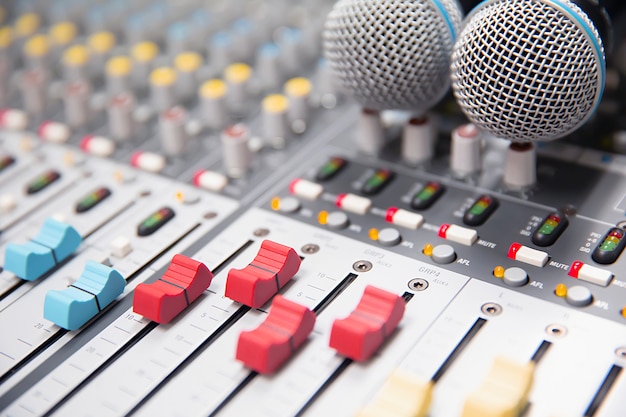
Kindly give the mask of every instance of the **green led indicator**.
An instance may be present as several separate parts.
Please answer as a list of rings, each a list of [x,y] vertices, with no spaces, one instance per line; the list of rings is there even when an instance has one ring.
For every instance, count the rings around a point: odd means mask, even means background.
[[[0,172],[1,172],[8,167],[15,163],[15,159],[13,157],[9,156],[5,156],[1,158],[0,159]]]
[[[432,196],[437,190],[437,186],[436,188],[433,184],[429,184],[421,190],[418,194],[416,198],[420,200],[427,200],[432,197]]]
[[[489,203],[483,200],[480,200],[470,209],[470,213],[475,215],[479,215],[483,213],[487,207],[488,207]]]
[[[333,157],[320,168],[317,174],[317,180],[322,181],[331,179],[335,175],[344,167],[346,163],[345,159],[337,157]]]
[[[79,213],[85,212],[96,206],[98,204],[111,195],[110,190],[104,187],[102,187],[91,193],[86,196],[77,203],[75,209],[76,212]]]
[[[37,177],[32,181],[28,184],[26,190],[28,194],[33,194],[38,192],[44,189],[52,183],[60,178],[60,174],[55,171],[49,171]]]

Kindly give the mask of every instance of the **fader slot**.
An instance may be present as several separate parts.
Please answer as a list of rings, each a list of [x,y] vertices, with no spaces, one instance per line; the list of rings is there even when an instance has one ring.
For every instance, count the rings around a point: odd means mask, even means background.
[[[131,348],[146,337],[157,328],[157,324],[148,320],[133,312],[131,308],[114,321],[96,337],[47,375],[13,404],[17,410],[22,403],[39,413],[50,412],[59,408],[77,394],[94,379],[104,372]],[[203,259],[210,265],[215,265],[212,271],[218,273],[251,245],[252,241],[248,241],[238,246],[231,242],[223,241],[212,250],[208,249],[203,251]],[[155,271],[147,271],[141,275],[147,277],[152,275]],[[225,255],[225,247],[233,251]],[[207,320],[211,320],[211,315],[207,315]],[[209,290],[214,295],[214,289]],[[205,321],[203,316],[200,323]]]

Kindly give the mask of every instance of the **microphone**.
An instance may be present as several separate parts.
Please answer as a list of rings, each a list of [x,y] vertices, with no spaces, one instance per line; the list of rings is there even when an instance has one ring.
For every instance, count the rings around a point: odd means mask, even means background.
[[[478,5],[469,15],[454,47],[451,60],[452,89],[458,104],[469,120],[480,128],[498,137],[518,142],[550,141],[568,135],[587,121],[597,108],[603,92],[606,71],[605,50],[611,44],[611,29],[608,15],[596,0],[487,0]]]
[[[458,0],[339,0],[334,6],[327,19],[323,36],[324,56],[346,90],[365,108],[375,110],[412,110],[419,113],[429,109],[444,96],[450,86],[449,73],[450,57],[455,39],[459,31],[463,16]]]

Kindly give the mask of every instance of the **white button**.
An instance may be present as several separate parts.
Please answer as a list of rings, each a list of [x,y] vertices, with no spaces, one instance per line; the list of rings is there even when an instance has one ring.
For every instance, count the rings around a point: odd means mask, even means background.
[[[434,247],[431,255],[433,260],[434,261],[439,264],[448,264],[452,262],[456,259],[456,253],[453,247],[449,245],[445,244],[441,244]]]
[[[123,258],[129,254],[132,250],[130,239],[125,236],[119,236],[110,243],[111,255],[119,258]]]
[[[522,262],[539,267],[544,267],[548,261],[549,257],[548,253],[527,247],[522,245],[518,243],[513,243],[509,250],[509,257],[518,261]]]
[[[195,174],[193,181],[195,185],[206,189],[212,191],[218,192],[225,188],[228,183],[228,178],[223,174],[212,171],[204,170],[206,171],[200,171]]]
[[[583,307],[588,305],[592,303],[593,297],[591,291],[587,288],[583,286],[573,286],[567,289],[566,301],[571,305],[578,307]]]
[[[150,152],[143,152],[139,151],[134,154],[131,158],[131,163],[133,166],[149,172],[159,173],[166,165],[166,161],[164,157],[158,154]]]
[[[350,193],[338,196],[336,202],[339,207],[347,211],[363,215],[367,213],[371,207],[372,203],[370,199],[362,197]]]
[[[505,270],[503,279],[506,284],[510,286],[517,287],[522,286],[527,284],[529,280],[527,272],[523,269],[518,267],[510,267]]]
[[[578,269],[577,274],[573,272],[570,266],[570,275],[584,281],[603,286],[608,286],[613,277],[613,273],[607,270],[602,269],[586,264],[584,264]]]
[[[476,230],[463,227],[455,225],[443,224],[439,231],[439,236],[451,241],[465,245],[470,246],[476,242],[478,235]]]
[[[395,212],[389,209],[387,213],[388,219],[392,223],[399,226],[414,230],[419,228],[423,223],[424,219],[422,215],[415,213],[402,209],[395,209],[394,208]]]
[[[397,229],[391,228],[384,228],[379,231],[378,236],[378,241],[381,245],[388,246],[392,246],[397,245],[401,240],[401,236]]]
[[[309,200],[316,200],[322,194],[323,190],[323,186],[313,182],[302,179],[296,178],[290,184],[289,188],[291,193],[299,197],[305,198]]]
[[[0,212],[3,213],[7,213],[11,211],[16,207],[17,203],[15,197],[11,194],[2,194],[4,195],[0,195]]]

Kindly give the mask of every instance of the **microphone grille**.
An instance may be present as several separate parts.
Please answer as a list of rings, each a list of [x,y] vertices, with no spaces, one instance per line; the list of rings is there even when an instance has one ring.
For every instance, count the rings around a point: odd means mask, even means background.
[[[462,20],[462,12],[457,0],[339,0],[327,18],[323,39],[325,57],[345,88],[365,107],[375,109],[400,109],[423,110],[432,106],[444,95],[449,86],[449,68],[451,51]]]
[[[552,140],[567,135],[583,124],[596,108],[601,97],[604,84],[605,59],[602,42],[594,25],[580,8],[568,0],[491,0],[481,4],[470,15],[453,51],[451,66],[452,89],[459,105],[468,118],[481,128],[499,137],[519,141]]]

